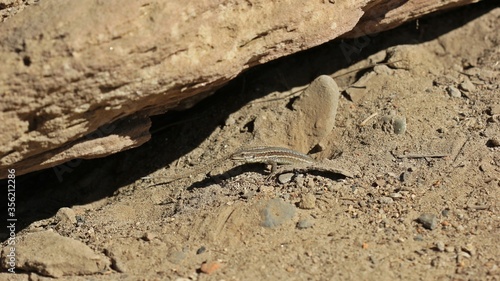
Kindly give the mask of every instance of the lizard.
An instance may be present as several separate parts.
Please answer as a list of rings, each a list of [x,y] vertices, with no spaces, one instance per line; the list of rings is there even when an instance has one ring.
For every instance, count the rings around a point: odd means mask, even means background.
[[[165,182],[154,184],[153,186],[169,183],[179,179],[187,177],[194,174],[198,174],[206,170],[207,167],[211,167],[228,159],[236,162],[251,163],[260,163],[272,165],[270,174],[268,178],[272,177],[279,173],[283,173],[289,171],[305,172],[313,170],[324,172],[339,174],[349,177],[353,177],[351,173],[347,171],[329,166],[328,163],[318,161],[306,154],[304,154],[288,148],[265,146],[244,148],[234,153],[205,165],[201,168],[171,179]],[[149,179],[146,177],[142,179]],[[278,170],[278,164],[280,167]]]

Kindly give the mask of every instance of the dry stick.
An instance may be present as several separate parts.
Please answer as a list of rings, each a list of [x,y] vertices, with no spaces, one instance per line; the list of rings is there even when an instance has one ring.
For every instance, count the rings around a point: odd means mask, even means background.
[[[279,97],[275,98],[267,99],[264,100],[251,102],[251,104],[256,104],[260,103],[276,101],[284,99],[293,97],[297,94],[298,97],[308,86],[308,85],[300,87],[298,90],[297,90],[283,97]]]
[[[397,155],[396,157],[400,159],[407,158],[441,158],[451,156],[448,154],[407,154],[403,155]]]
[[[345,73],[334,76],[329,76],[332,78],[336,78],[344,76],[351,73],[372,68],[379,65],[386,65],[398,62],[403,61],[402,59],[393,62],[381,63],[377,63],[364,67],[352,70]],[[265,100],[252,102],[252,104],[258,103],[269,102],[289,98],[294,96],[295,94],[303,92],[308,86],[308,85],[301,87],[297,90],[283,97],[274,98]]]
[[[169,123],[150,132],[152,134],[154,134],[160,131],[162,131],[169,127],[175,126],[176,125],[181,124],[198,119],[202,118],[204,116],[196,116],[194,117],[182,120],[175,122]]]
[[[360,123],[360,126],[365,126],[368,121],[379,114],[380,113],[376,112],[374,113],[369,116],[364,120]]]
[[[459,156],[462,152],[465,146],[470,139],[470,137],[466,139],[463,143],[460,148],[457,152],[454,158],[452,163],[455,163]]]
[[[334,76],[330,76],[333,78],[336,78],[347,75],[348,74],[362,70],[364,70],[380,65],[386,65],[398,62],[403,61],[403,59],[392,62],[380,63],[376,63],[368,66],[357,69],[352,70],[345,73]]]
[[[475,210],[485,210],[489,209],[490,206],[488,205],[467,205],[467,208]]]

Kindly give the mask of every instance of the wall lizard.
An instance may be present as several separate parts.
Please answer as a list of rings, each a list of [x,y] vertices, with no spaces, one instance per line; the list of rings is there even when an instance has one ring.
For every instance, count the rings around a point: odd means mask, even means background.
[[[272,165],[271,172],[268,178],[272,177],[279,173],[283,173],[289,171],[305,172],[313,170],[343,175],[347,177],[352,177],[351,173],[347,171],[329,166],[328,163],[318,161],[308,155],[287,148],[277,147],[260,146],[256,147],[244,148],[234,153],[203,166],[200,168],[190,172],[161,183],[155,184],[153,186],[169,183],[189,176],[198,174],[208,170],[212,167],[228,159],[238,162],[249,163],[260,163]],[[278,164],[281,167],[278,169]],[[149,177],[144,178],[149,180]]]

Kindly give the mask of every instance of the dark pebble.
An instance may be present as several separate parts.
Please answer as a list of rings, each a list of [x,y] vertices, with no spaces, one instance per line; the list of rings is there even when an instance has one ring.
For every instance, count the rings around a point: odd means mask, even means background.
[[[421,223],[423,227],[427,229],[432,230],[436,228],[438,224],[438,220],[436,216],[437,215],[427,213],[423,213],[425,214],[420,215],[417,221]]]
[[[196,255],[197,253],[198,255],[204,253],[206,250],[207,249],[203,246],[202,246],[196,251]]]
[[[499,147],[500,145],[500,139],[494,138],[489,139],[486,143],[486,146],[491,147]]]

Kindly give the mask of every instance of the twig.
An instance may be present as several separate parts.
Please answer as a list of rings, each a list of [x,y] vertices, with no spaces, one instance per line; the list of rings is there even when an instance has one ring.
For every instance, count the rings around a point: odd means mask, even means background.
[[[365,126],[368,121],[379,114],[380,113],[376,112],[374,113],[369,116],[364,120],[360,123],[360,126]]]
[[[451,156],[448,154],[407,154],[403,155],[396,155],[396,157],[400,159],[407,158],[441,158]]]
[[[469,140],[471,138],[467,138],[462,144],[460,147],[461,148],[457,151],[453,160],[452,163],[455,163],[459,156],[462,152],[465,146]]]
[[[490,206],[488,205],[468,205],[467,208],[475,210],[485,210],[489,209]]]
[[[296,95],[299,96],[308,86],[307,84],[306,86],[302,86],[298,89],[294,91],[289,94],[282,97],[278,97],[274,98],[266,99],[258,101],[254,101],[250,104],[255,104],[269,102],[285,99],[294,97]],[[298,95],[297,94],[298,92]]]
[[[382,65],[386,65],[402,61],[402,60],[403,59],[392,62],[382,63],[377,63],[360,68],[349,71],[345,73],[333,76],[330,77],[335,78],[336,78],[347,75],[351,73],[360,71],[375,67],[375,66]],[[280,97],[257,101],[252,102],[252,104],[268,102],[284,99],[291,97],[292,97],[296,94],[301,92],[305,90],[309,85],[306,85],[301,87],[297,90],[283,97]],[[364,86],[358,86],[358,88],[362,87],[366,87]]]
[[[344,76],[351,73],[356,72],[367,69],[372,68],[379,65],[387,65],[402,61],[404,60],[402,59],[399,60],[391,62],[381,63],[377,63],[360,68],[349,71],[345,73],[334,76],[330,76],[333,78],[337,78],[343,76]]]

